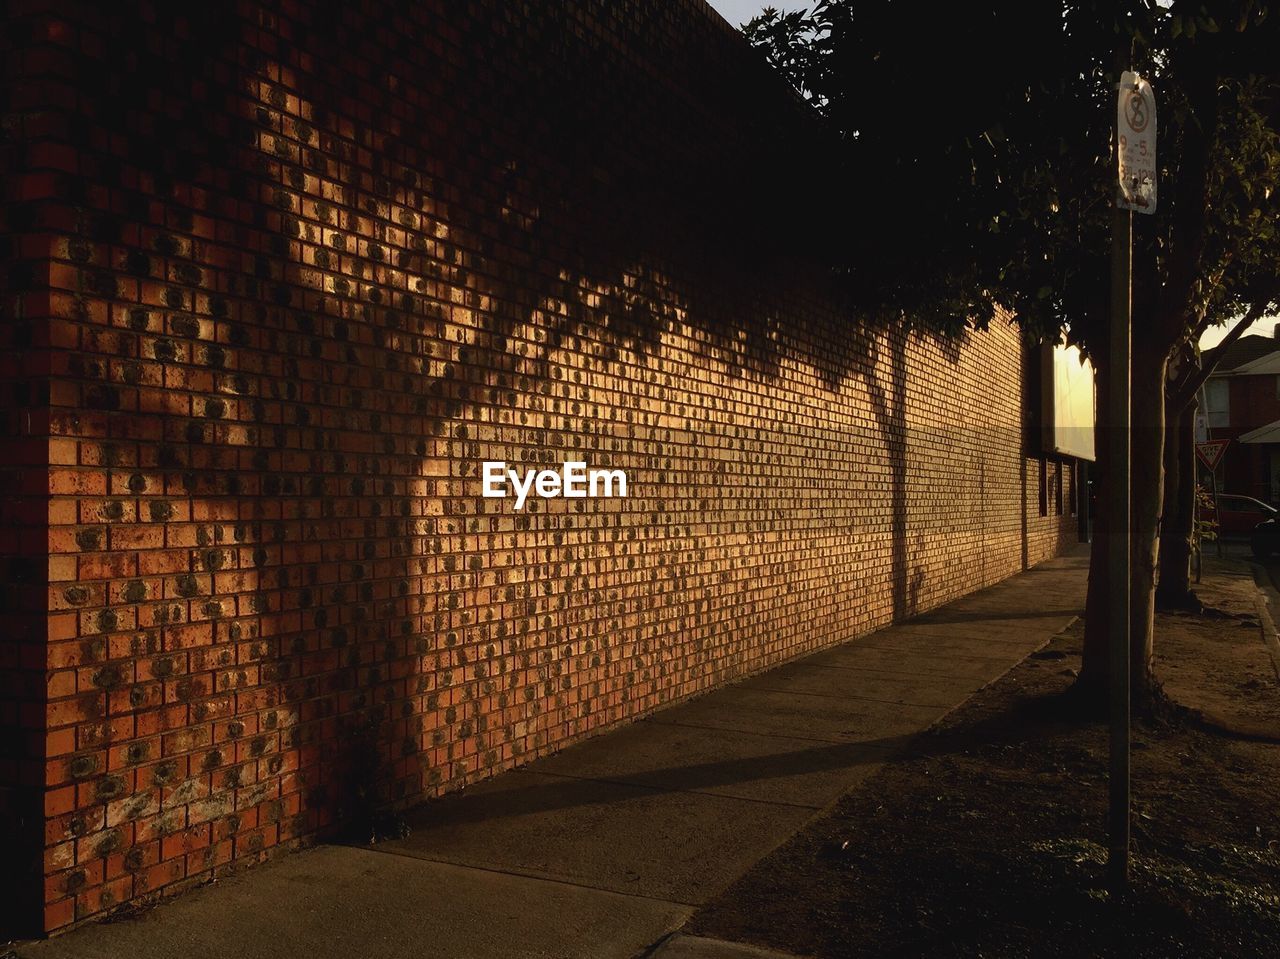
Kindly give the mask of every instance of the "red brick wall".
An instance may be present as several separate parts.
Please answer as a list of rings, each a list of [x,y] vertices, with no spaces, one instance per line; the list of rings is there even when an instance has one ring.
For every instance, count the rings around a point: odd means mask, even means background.
[[[1239,435],[1280,419],[1280,389],[1277,385],[1277,376],[1273,375],[1243,375],[1227,377],[1229,385],[1229,409],[1230,423],[1229,430],[1215,430],[1215,435]]]
[[[1238,443],[1238,437],[1280,419],[1280,389],[1275,375],[1242,375],[1226,377],[1229,387],[1229,426],[1210,429],[1212,438],[1232,440],[1225,453],[1220,474],[1221,492],[1250,496],[1272,503],[1271,447]]]
[[[39,322],[26,362],[49,369],[47,469],[17,470],[18,483],[49,493],[45,685],[24,692],[45,714],[44,926],[50,930],[369,814],[461,786],[663,705],[991,584],[1075,540],[1068,469],[1061,516],[1039,512],[1042,461],[1023,456],[1024,373],[1018,335],[1004,323],[959,345],[870,330],[842,308],[802,257],[805,224],[777,177],[803,170],[807,119],[702,2],[627,5],[577,0],[552,17],[548,5],[419,3],[402,12],[365,0],[325,19],[295,2],[184,14],[185,5],[17,4],[27,73],[42,79],[4,107],[35,124],[7,156],[6,218],[45,294],[5,293]],[[523,513],[479,494],[483,460],[549,465],[576,458],[629,473],[628,499],[533,502]]]

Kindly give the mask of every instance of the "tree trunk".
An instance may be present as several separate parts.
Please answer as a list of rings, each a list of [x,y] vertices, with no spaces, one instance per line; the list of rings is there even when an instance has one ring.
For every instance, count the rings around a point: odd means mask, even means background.
[[[1267,309],[1272,300],[1271,288],[1267,288],[1234,325],[1217,347],[1201,356],[1191,342],[1184,346],[1176,376],[1172,377],[1166,398],[1165,488],[1159,556],[1159,581],[1155,600],[1159,609],[1202,611],[1203,605],[1191,588],[1190,562],[1193,544],[1196,488],[1195,425],[1197,393],[1218,365],[1226,351]]]
[[[1194,532],[1194,511],[1196,480],[1194,440],[1195,403],[1177,409],[1177,397],[1165,397],[1169,405],[1166,411],[1165,481],[1159,550],[1159,579],[1156,595],[1157,609],[1201,611],[1202,606],[1191,587],[1191,560]]]
[[[1152,704],[1156,689],[1153,672],[1153,644],[1155,592],[1164,479],[1165,396],[1167,357],[1156,344],[1136,345],[1133,358],[1131,457],[1131,573],[1130,662],[1132,699],[1135,710],[1146,711]]]
[[[1135,342],[1132,375],[1130,645],[1131,695],[1135,710],[1146,711],[1154,700],[1156,688],[1152,667],[1155,587],[1163,487],[1163,459],[1166,362],[1158,347],[1142,348]],[[1081,673],[1074,690],[1085,705],[1098,709],[1105,708],[1109,671],[1107,623],[1109,605],[1108,590],[1107,536],[1110,525],[1112,490],[1106,457],[1105,418],[1100,418],[1097,483],[1098,492],[1086,606],[1086,630]],[[1097,378],[1099,411],[1106,411],[1109,392],[1108,374],[1100,367]]]

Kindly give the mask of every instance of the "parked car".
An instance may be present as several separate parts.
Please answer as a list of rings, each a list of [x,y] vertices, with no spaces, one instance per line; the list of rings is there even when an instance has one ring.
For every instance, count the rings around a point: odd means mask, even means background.
[[[1233,494],[1218,494],[1217,512],[1218,534],[1225,538],[1240,538],[1251,537],[1255,529],[1260,523],[1280,517],[1280,511],[1266,503],[1248,496]]]
[[[1251,535],[1250,545],[1254,556],[1260,559],[1265,559],[1280,552],[1280,522],[1273,518],[1265,521],[1256,526]]]

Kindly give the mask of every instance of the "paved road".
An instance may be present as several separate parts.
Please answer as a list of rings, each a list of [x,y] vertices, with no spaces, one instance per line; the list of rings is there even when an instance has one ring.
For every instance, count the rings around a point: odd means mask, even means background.
[[[1254,556],[1247,540],[1237,539],[1223,540],[1223,556],[1228,559],[1242,560],[1260,567],[1266,576],[1257,582],[1262,588],[1273,591],[1275,600],[1280,600],[1280,555],[1261,560]],[[1205,546],[1205,556],[1211,560],[1218,555],[1216,544],[1210,543]]]
[[[1265,560],[1259,560],[1255,558],[1246,546],[1236,548],[1236,544],[1229,544],[1232,549],[1229,555],[1235,555],[1237,551],[1244,558],[1260,566],[1267,575],[1267,581],[1264,585],[1273,591],[1276,595],[1280,595],[1280,557],[1273,556]]]
[[[1069,625],[1083,607],[1088,557],[1078,551],[904,624],[872,634],[724,688],[465,791],[421,807],[411,815],[411,836],[370,848],[327,845],[279,859],[189,893],[129,921],[87,927],[17,950],[23,959],[194,959],[359,957],[365,959],[532,957],[624,959],[650,948],[848,789],[872,774],[890,754]],[[685,955],[691,944],[677,937],[662,947]]]

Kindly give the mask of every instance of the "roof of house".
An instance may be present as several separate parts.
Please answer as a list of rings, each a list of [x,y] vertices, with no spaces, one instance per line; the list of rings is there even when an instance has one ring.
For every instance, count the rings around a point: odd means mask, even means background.
[[[1253,334],[1243,336],[1226,348],[1215,372],[1238,371],[1240,367],[1280,350],[1280,339],[1270,336]]]

